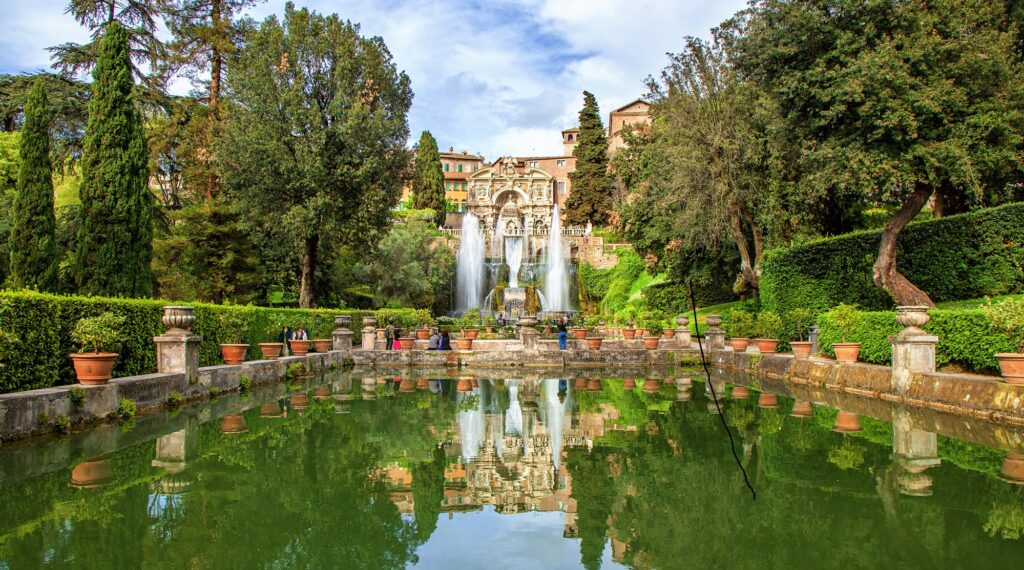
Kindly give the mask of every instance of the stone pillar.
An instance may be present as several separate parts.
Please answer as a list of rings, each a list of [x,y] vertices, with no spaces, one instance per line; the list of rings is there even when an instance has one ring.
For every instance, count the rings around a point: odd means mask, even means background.
[[[539,334],[535,327],[537,322],[533,315],[523,315],[518,322],[519,330],[519,336],[525,351],[538,351],[538,340]]]
[[[809,337],[808,335],[808,341],[811,342],[811,353],[812,355],[820,353],[820,347],[818,343],[819,336],[820,332],[819,326],[815,324],[810,327]]]
[[[688,326],[689,316],[681,315],[675,318],[677,326],[676,333],[675,335],[682,348],[689,348],[692,343],[691,331]]]
[[[361,331],[361,346],[363,350],[374,350],[376,338],[376,321],[375,317],[363,317],[363,327]]]
[[[344,351],[351,350],[353,333],[349,328],[351,317],[346,315],[337,315],[334,317],[335,329],[332,334],[333,350],[340,351]]]
[[[162,335],[153,338],[156,345],[157,371],[161,373],[184,373],[190,382],[198,378],[200,336],[193,334],[189,329],[195,321],[194,308],[189,306],[165,306],[161,322],[170,328]]]
[[[707,320],[708,329],[705,334],[707,341],[707,348],[712,350],[715,349],[724,349],[725,345],[725,331],[718,327],[722,322],[722,317],[719,315],[708,315]]]
[[[909,389],[912,376],[916,373],[933,373],[936,369],[936,348],[938,337],[930,335],[920,328],[931,319],[927,313],[928,307],[920,306],[897,306],[897,321],[906,328],[890,338],[892,346],[892,372],[891,377],[892,387],[900,394],[905,394]]]

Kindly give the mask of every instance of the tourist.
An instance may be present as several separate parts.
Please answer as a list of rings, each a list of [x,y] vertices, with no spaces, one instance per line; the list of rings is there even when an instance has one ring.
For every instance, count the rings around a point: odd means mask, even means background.
[[[449,332],[446,330],[441,333],[439,341],[439,345],[438,350],[452,350],[451,346]]]
[[[291,339],[296,340],[308,340],[308,336],[306,331],[301,323],[300,326],[296,328]]]
[[[499,313],[499,314],[497,318],[497,326],[500,327],[504,327],[508,324],[507,323],[503,314],[504,313]]]
[[[567,317],[563,316],[559,318],[557,326],[559,347],[560,352],[567,349],[568,328],[567,330],[568,322]]]
[[[394,338],[395,328],[391,320],[389,320],[387,325],[385,329],[385,346],[386,350],[391,350]]]
[[[283,346],[283,355],[288,357],[289,353],[289,341],[293,339],[293,333],[291,329],[288,325],[283,325],[282,330],[278,337],[278,343],[281,343]]]
[[[394,327],[392,334],[393,336],[392,345],[394,350],[401,350],[400,342],[400,338],[402,335],[402,330],[399,325],[398,327]]]
[[[439,350],[440,338],[441,338],[435,328],[432,332],[429,338],[428,343],[427,350]]]

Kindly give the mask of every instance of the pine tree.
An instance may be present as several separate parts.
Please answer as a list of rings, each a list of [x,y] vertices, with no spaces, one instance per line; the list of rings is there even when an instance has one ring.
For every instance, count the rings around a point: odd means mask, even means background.
[[[148,153],[141,118],[133,105],[131,65],[127,31],[117,21],[107,24],[95,70],[82,163],[82,223],[79,234],[77,255],[79,292],[84,294],[137,297],[150,295],[152,290],[150,261],[152,253],[152,199],[148,187]]]
[[[417,150],[415,162],[415,176],[412,187],[414,206],[418,209],[432,208],[436,211],[435,222],[439,226],[444,224],[446,207],[445,193],[442,169],[439,153],[436,141],[429,131],[424,131],[421,135]]]
[[[10,260],[10,279],[14,286],[46,291],[55,291],[57,282],[56,218],[55,220],[49,134],[49,115],[43,82],[37,81],[32,88],[25,106],[25,122],[21,133],[20,162],[14,205],[12,229],[9,238]]]
[[[606,225],[613,205],[612,196],[614,184],[608,173],[608,143],[600,116],[597,101],[593,94],[584,91],[584,105],[579,114],[579,141],[573,152],[576,162],[575,172],[570,173],[571,191],[565,206],[565,220],[568,225],[585,225],[588,221],[595,225]]]

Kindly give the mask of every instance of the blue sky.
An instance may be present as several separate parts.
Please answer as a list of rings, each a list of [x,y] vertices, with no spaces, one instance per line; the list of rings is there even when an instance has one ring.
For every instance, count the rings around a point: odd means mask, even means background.
[[[413,141],[424,128],[432,131],[440,147],[482,153],[490,160],[502,155],[561,154],[561,130],[575,125],[584,89],[596,94],[605,122],[609,111],[644,94],[644,77],[658,73],[666,62],[665,52],[679,51],[684,35],[708,36],[708,30],[745,6],[745,0],[361,0],[300,0],[295,3],[325,13],[336,12],[345,18],[361,24],[364,34],[381,36],[391,49],[398,67],[410,75],[415,97],[409,120]],[[84,41],[88,34],[65,13],[66,0],[0,0],[0,17],[5,23],[5,34],[0,35],[0,73],[29,72],[49,67],[47,47],[67,41]],[[283,11],[285,0],[270,0],[248,10],[248,14],[258,19]],[[181,79],[174,84],[175,91],[187,93],[188,83]]]

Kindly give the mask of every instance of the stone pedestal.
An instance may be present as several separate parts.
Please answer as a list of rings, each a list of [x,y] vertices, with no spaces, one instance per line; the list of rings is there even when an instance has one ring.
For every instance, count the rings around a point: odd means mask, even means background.
[[[353,332],[347,329],[336,329],[332,334],[333,350],[340,351],[344,351],[351,350],[352,346]]]
[[[363,317],[363,327],[361,331],[361,346],[363,350],[375,350],[376,332],[376,319],[373,317]]]
[[[898,307],[897,321],[907,328],[889,339],[892,346],[892,385],[898,394],[904,394],[908,391],[913,373],[932,373],[936,371],[936,349],[938,337],[927,334],[921,327],[931,319],[926,313],[927,307]]]
[[[169,333],[152,338],[156,345],[157,373],[184,373],[190,381],[198,377],[199,359],[199,348],[201,337],[190,332],[183,332],[183,334]]]
[[[689,317],[681,315],[675,318],[676,326],[675,339],[677,340],[682,348],[689,348],[692,343],[692,334],[690,328],[688,327]]]
[[[724,349],[725,345],[725,331],[718,327],[722,322],[722,317],[719,315],[708,315],[707,320],[708,329],[705,334],[707,341],[706,345],[709,350],[720,349]]]
[[[518,322],[519,327],[518,331],[520,340],[522,342],[524,351],[538,351],[538,345],[539,333],[535,327],[537,320],[531,315],[524,315]]]

